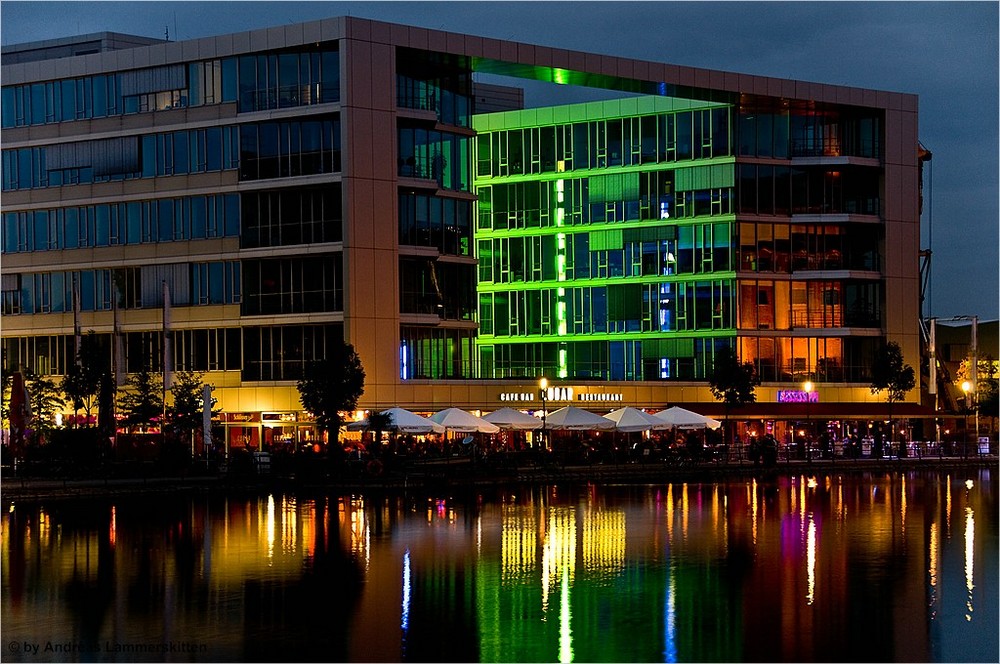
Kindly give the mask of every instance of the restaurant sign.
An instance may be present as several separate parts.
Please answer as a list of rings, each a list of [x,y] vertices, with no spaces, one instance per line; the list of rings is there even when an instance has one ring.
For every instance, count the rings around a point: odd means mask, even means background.
[[[803,390],[777,390],[777,401],[780,403],[819,403],[819,395],[817,391],[813,391],[807,392]]]

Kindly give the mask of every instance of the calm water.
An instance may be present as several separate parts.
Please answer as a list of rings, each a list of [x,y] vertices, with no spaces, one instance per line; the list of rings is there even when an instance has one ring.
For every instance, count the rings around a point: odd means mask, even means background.
[[[137,496],[2,506],[2,635],[4,661],[637,661],[998,661],[998,522],[996,470],[746,479],[718,483],[499,490],[458,495],[388,494],[360,496]]]

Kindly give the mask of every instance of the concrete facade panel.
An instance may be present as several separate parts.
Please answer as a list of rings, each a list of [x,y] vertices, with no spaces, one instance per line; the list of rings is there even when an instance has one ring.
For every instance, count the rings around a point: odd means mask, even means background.
[[[767,94],[772,97],[779,98],[783,96],[784,92],[784,86],[782,80],[774,78],[766,78],[767,86]]]
[[[510,62],[515,63],[519,62],[518,45],[517,43],[505,40],[500,41],[500,57],[506,62]]]
[[[350,159],[345,163],[345,175],[354,178],[373,178],[373,170],[374,152],[372,141],[374,135],[373,131],[372,112],[367,108],[353,108],[344,120],[350,124],[347,133]]]
[[[348,91],[349,97],[345,100],[346,104],[370,108],[372,95],[371,82],[372,71],[371,60],[371,44],[354,40],[346,40],[344,50],[349,61]]]
[[[499,40],[490,38],[482,38],[481,51],[484,57],[497,60],[501,59],[502,53],[502,44]]]
[[[536,63],[536,49],[533,45],[527,44],[517,44],[517,61],[523,63]]]
[[[392,111],[395,107],[395,96],[396,92],[395,79],[395,66],[394,47],[387,45],[373,43],[371,57],[372,80],[371,101],[372,108],[384,111]]]
[[[329,41],[338,40],[343,38],[346,30],[345,22],[343,17],[335,18],[325,19],[320,22],[321,28],[322,41]]]
[[[438,31],[431,30],[427,31],[428,39],[428,49],[437,52],[448,52],[448,40],[446,34]]]
[[[245,53],[251,50],[251,32],[240,32],[232,35],[232,42],[235,55]]]
[[[465,54],[466,52],[466,36],[454,33],[447,33],[446,38],[446,49],[448,53]]]

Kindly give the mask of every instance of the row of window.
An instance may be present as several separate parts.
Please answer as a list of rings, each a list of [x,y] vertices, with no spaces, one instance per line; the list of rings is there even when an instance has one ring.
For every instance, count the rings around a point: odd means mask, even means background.
[[[730,156],[730,107],[718,107],[710,109],[598,120],[561,125],[525,128],[480,133],[476,140],[476,177],[486,178],[662,163]]]
[[[848,281],[844,282],[829,281],[799,282],[760,280],[756,281],[739,281],[739,329],[748,330],[764,329],[787,330],[801,328],[880,327],[881,289],[877,283]]]
[[[399,195],[399,244],[405,245],[437,248],[442,254],[467,256],[471,254],[472,237],[471,218],[472,201],[467,201],[408,192]]]
[[[397,105],[402,108],[434,111],[440,123],[468,127],[472,113],[472,74],[469,67],[443,62],[434,54],[414,49],[398,48],[396,57],[397,79]]]
[[[739,271],[786,273],[803,270],[852,270],[879,271],[881,263],[879,249],[882,228],[878,225],[861,223],[844,226],[828,224],[812,224],[762,223],[739,223]]]
[[[124,309],[157,308],[164,303],[162,284],[168,284],[171,306],[186,306],[242,303],[240,315],[285,314],[338,311],[343,310],[343,254],[337,253],[329,256],[206,262],[64,272],[13,274],[3,276],[2,313],[6,315],[72,312],[76,300],[81,311],[108,311],[116,305]]]
[[[735,328],[735,306],[732,281],[722,280],[710,281],[622,284],[600,286],[479,293],[480,337],[554,336],[627,333],[722,330]]]
[[[241,248],[269,247],[337,242],[343,240],[343,210],[341,184],[332,183],[320,187],[241,193],[242,221]]]
[[[77,271],[13,274],[3,275],[2,298],[2,311],[3,315],[58,313],[72,312],[76,301],[80,311],[109,311],[114,307],[116,296],[118,306],[126,309],[159,307],[163,305],[162,283],[166,282],[171,294],[171,304],[180,306],[239,303],[241,295],[239,262],[231,261],[207,262]]]
[[[870,110],[823,106],[791,109],[787,106],[781,107],[763,100],[755,100],[741,105],[738,122],[737,150],[740,155],[785,159],[796,157],[819,156],[854,156],[870,158],[880,158],[883,146],[883,124],[881,116]]]
[[[343,338],[343,324],[327,324],[181,330],[171,331],[172,349],[172,368],[177,371],[241,371],[241,381],[297,380],[302,377],[306,366],[324,358]],[[69,335],[52,336],[6,337],[0,341],[5,364],[4,374],[9,367],[19,366],[41,375],[65,375],[76,353],[74,336]],[[121,355],[128,373],[135,373],[145,368],[158,373],[163,369],[163,331],[127,332],[121,335]],[[94,340],[97,350],[111,360],[113,342],[111,334],[94,334]]]
[[[435,130],[430,130],[417,126],[408,126],[404,121],[398,129],[398,175],[404,177],[433,180],[439,188],[456,191],[470,191],[471,184],[470,171],[469,140],[463,136]]]
[[[610,341],[585,341],[537,342],[512,344],[478,345],[482,378],[529,378],[535,381],[539,375],[556,376],[571,380],[600,380],[609,381],[704,380],[711,374],[714,364],[714,354],[722,348],[733,345],[731,337],[703,338],[681,338]]]
[[[22,212],[3,213],[3,253],[11,253],[139,244],[239,236],[240,230],[239,196],[235,194],[175,198],[94,205]]]
[[[246,124],[240,126],[240,180],[254,180],[335,173],[341,171],[341,144],[339,115],[320,119]]]
[[[399,261],[400,313],[436,315],[445,320],[472,320],[475,310],[475,266],[462,264],[442,262],[426,258],[401,256]]]
[[[819,338],[809,337],[740,337],[738,341],[738,352],[741,360],[754,366],[758,376],[764,382],[800,382],[808,379],[823,382],[871,383],[872,358],[883,343],[883,339],[876,337]]]
[[[343,256],[341,252],[326,256],[252,260],[243,260],[243,296],[241,310],[241,315],[263,315],[343,311]]]
[[[318,49],[274,52],[125,71],[115,73],[2,87],[2,128],[18,127],[232,102],[238,102],[238,112],[244,112],[339,102],[339,53],[328,45]]]
[[[194,240],[224,237],[241,237],[241,247],[248,248],[338,242],[343,235],[341,189],[339,183],[323,187],[160,199],[21,212],[4,212],[0,249],[5,253],[28,252]]]
[[[681,225],[674,224],[640,228],[611,229],[579,233],[487,238],[478,240],[479,284],[580,280],[625,277],[687,275],[730,271],[734,269],[732,245],[732,223],[722,222],[713,224]]]
[[[340,171],[340,125],[338,116],[305,121],[272,122],[180,131],[3,151],[3,190],[32,189],[76,184],[213,172],[239,168],[242,181],[330,173]]]
[[[415,379],[465,379],[477,377],[475,331],[466,329],[452,329],[403,325],[400,329],[400,378],[404,380]]]
[[[620,173],[562,180],[530,181],[477,186],[477,221],[479,230],[510,230],[637,221],[691,218],[697,216],[717,216],[733,214],[733,166],[713,165],[666,171]]]
[[[739,199],[737,209],[739,214],[786,216],[790,214],[847,214],[880,215],[880,169],[866,167],[812,168],[744,164],[739,166],[738,175]]]

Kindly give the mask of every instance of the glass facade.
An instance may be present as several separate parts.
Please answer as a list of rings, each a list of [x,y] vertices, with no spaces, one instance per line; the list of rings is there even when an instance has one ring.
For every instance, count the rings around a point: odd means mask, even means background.
[[[540,127],[519,126],[517,114],[497,114],[497,130],[490,119],[476,120],[476,188],[479,199],[476,232],[479,269],[480,359],[484,378],[548,376],[595,380],[702,379],[710,369],[716,348],[731,344],[736,332],[734,166],[731,144],[731,108],[717,105],[695,108],[683,101],[645,99],[646,112],[630,117],[615,117],[616,102],[591,104],[575,115],[599,119]]]
[[[880,328],[882,318],[880,192],[881,121],[869,114],[832,109],[774,107],[748,100],[732,106],[650,98],[638,101],[638,111],[623,117],[619,101],[546,109],[554,121],[540,125],[536,112],[500,113],[476,118],[476,164],[479,348],[483,377],[552,377],[612,380],[703,380],[711,371],[715,348],[730,345],[757,367],[763,380],[862,381],[868,372],[862,359],[875,347],[869,339],[813,336],[834,328]]]
[[[283,183],[237,193],[213,193],[154,198],[133,195],[81,205],[3,210],[1,251],[5,255],[124,246],[152,245],[234,238],[228,253],[214,259],[167,263],[135,257],[131,265],[67,271],[28,271],[4,274],[0,302],[4,316],[57,314],[161,309],[165,284],[173,307],[237,305],[242,316],[343,313],[343,251],[284,257],[241,257],[238,251],[341,242],[343,238],[343,202],[340,182],[298,186]],[[341,169],[339,112],[157,132],[152,120],[136,135],[40,145],[3,150],[3,190],[11,191],[233,171],[244,181],[275,180],[314,175],[336,175]],[[338,103],[341,67],[336,43],[322,45],[14,86],[2,88],[2,124],[4,129],[230,103],[241,113]],[[237,319],[216,327],[177,325],[170,331],[174,370],[241,372],[242,381],[295,381],[306,364],[325,355],[330,341],[344,336],[342,322],[301,325],[242,325]],[[76,350],[73,333],[57,335],[3,337],[4,368],[26,367],[40,374],[65,374]],[[126,371],[163,370],[164,330],[124,331],[118,337]],[[113,334],[98,334],[102,348],[111,353]],[[75,199],[76,195],[47,195],[50,200]],[[177,125],[186,124],[185,116],[175,116]],[[61,260],[75,262],[71,253]]]
[[[266,52],[247,56],[205,60],[183,64],[146,68],[99,75],[2,87],[2,128],[57,123],[236,102],[240,112],[245,112],[339,102],[339,54],[335,44],[327,44],[313,49]]]

